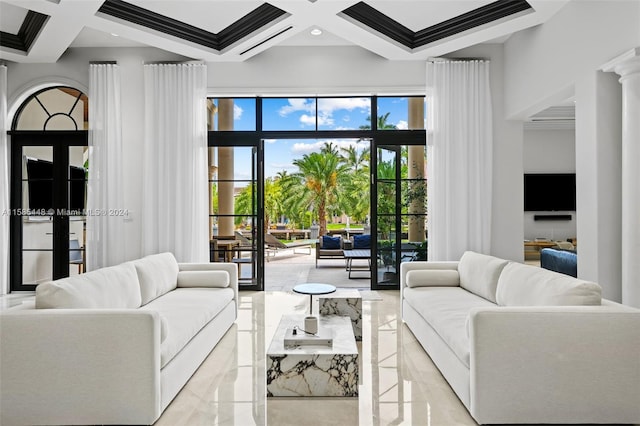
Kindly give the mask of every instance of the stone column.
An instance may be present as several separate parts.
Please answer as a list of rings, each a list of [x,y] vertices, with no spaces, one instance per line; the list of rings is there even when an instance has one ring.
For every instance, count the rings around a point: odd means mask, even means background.
[[[408,146],[408,179],[425,179],[425,146]],[[409,129],[413,130],[424,129],[424,98],[418,97],[409,97]],[[421,242],[425,240],[425,227],[424,216],[419,216],[415,217],[409,216],[408,241]],[[414,200],[409,206],[409,214],[413,213],[424,214],[425,204],[420,200]],[[416,186],[422,187],[422,183],[411,183],[410,186],[416,189]]]
[[[602,70],[606,72],[614,72],[621,76],[619,80],[622,86],[622,212],[622,303],[628,305],[640,308],[640,261],[640,115],[640,47],[631,50],[614,59],[605,65]]]
[[[621,278],[621,209],[622,197],[620,188],[622,179],[620,168],[622,153],[621,134],[621,88],[614,74],[594,70],[585,73],[575,81],[575,95],[576,215],[577,248],[579,253],[578,270],[578,278],[596,282],[602,287],[602,294],[604,298],[618,302],[622,301]]]
[[[230,236],[234,235],[234,224],[233,217],[221,217],[224,215],[232,215],[234,212],[234,182],[230,182],[234,179],[234,147],[218,147],[218,171],[219,181],[218,190],[219,212],[220,215],[218,227],[218,235],[225,236]],[[218,104],[218,125],[220,131],[227,130],[233,130],[233,114],[234,104],[233,99],[219,99]]]

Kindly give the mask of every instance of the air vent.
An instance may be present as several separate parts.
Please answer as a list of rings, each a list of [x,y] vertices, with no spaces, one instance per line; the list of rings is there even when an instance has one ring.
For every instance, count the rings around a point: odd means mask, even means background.
[[[248,52],[262,45],[284,33],[292,29],[293,27],[294,26],[290,26],[286,28],[285,28],[269,37],[265,39],[251,47],[241,52],[240,55],[243,55]]]

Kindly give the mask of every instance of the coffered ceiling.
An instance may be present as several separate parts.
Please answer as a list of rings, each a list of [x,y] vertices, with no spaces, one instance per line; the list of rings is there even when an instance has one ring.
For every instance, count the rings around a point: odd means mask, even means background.
[[[423,60],[432,56],[439,56],[479,43],[503,41],[515,32],[543,23],[563,6],[568,0],[370,0],[362,1],[332,0],[177,0],[0,0],[0,58],[17,62],[55,62],[70,47],[88,47],[151,46],[194,59],[209,61],[244,61],[275,46],[312,46],[355,45],[388,59],[399,60]],[[322,34],[312,35],[311,30],[320,30]]]

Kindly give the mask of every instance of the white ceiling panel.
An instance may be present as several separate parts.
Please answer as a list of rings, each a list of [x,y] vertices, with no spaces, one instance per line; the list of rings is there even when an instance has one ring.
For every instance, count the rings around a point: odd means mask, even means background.
[[[12,34],[17,34],[28,11],[29,10],[10,4],[4,3],[0,3],[0,31],[6,32]]]

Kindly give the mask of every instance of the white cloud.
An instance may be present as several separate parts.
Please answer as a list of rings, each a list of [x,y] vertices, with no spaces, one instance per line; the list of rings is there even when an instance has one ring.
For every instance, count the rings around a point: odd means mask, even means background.
[[[334,124],[334,120],[330,114],[319,113],[318,116],[318,126],[331,126]]]
[[[400,130],[407,130],[408,128],[408,122],[403,120],[401,120],[396,124],[396,128]]]
[[[239,120],[241,117],[243,113],[243,109],[239,106],[235,104],[234,105],[234,120]]]
[[[276,140],[278,139],[265,139],[264,142],[268,144],[272,144],[278,141]]]
[[[337,110],[344,110],[351,111],[359,109],[370,115],[370,103],[369,98],[333,98],[321,99],[318,100],[318,126],[324,126],[322,125],[330,126],[334,124],[333,114]],[[283,117],[295,112],[306,112],[300,116],[300,122],[304,125],[311,126],[315,126],[315,114],[316,106],[314,100],[305,98],[288,98],[289,104],[280,108],[279,115]],[[345,121],[351,120],[346,118]]]
[[[295,154],[308,154],[314,152],[319,152],[324,144],[324,141],[318,141],[314,143],[295,143],[292,147],[291,152]]]
[[[300,118],[300,122],[304,125],[311,126],[315,126],[315,116],[308,115],[306,114],[302,114]]]
[[[280,108],[279,115],[283,117],[291,113],[298,111],[303,111],[313,113],[315,113],[315,101],[310,99],[304,98],[288,98],[289,105],[286,105]]]
[[[363,109],[368,112],[370,111],[370,103],[369,98],[332,98],[324,99],[320,98],[322,99],[318,99],[318,110],[332,115],[335,110],[344,109],[350,111],[357,109]]]

